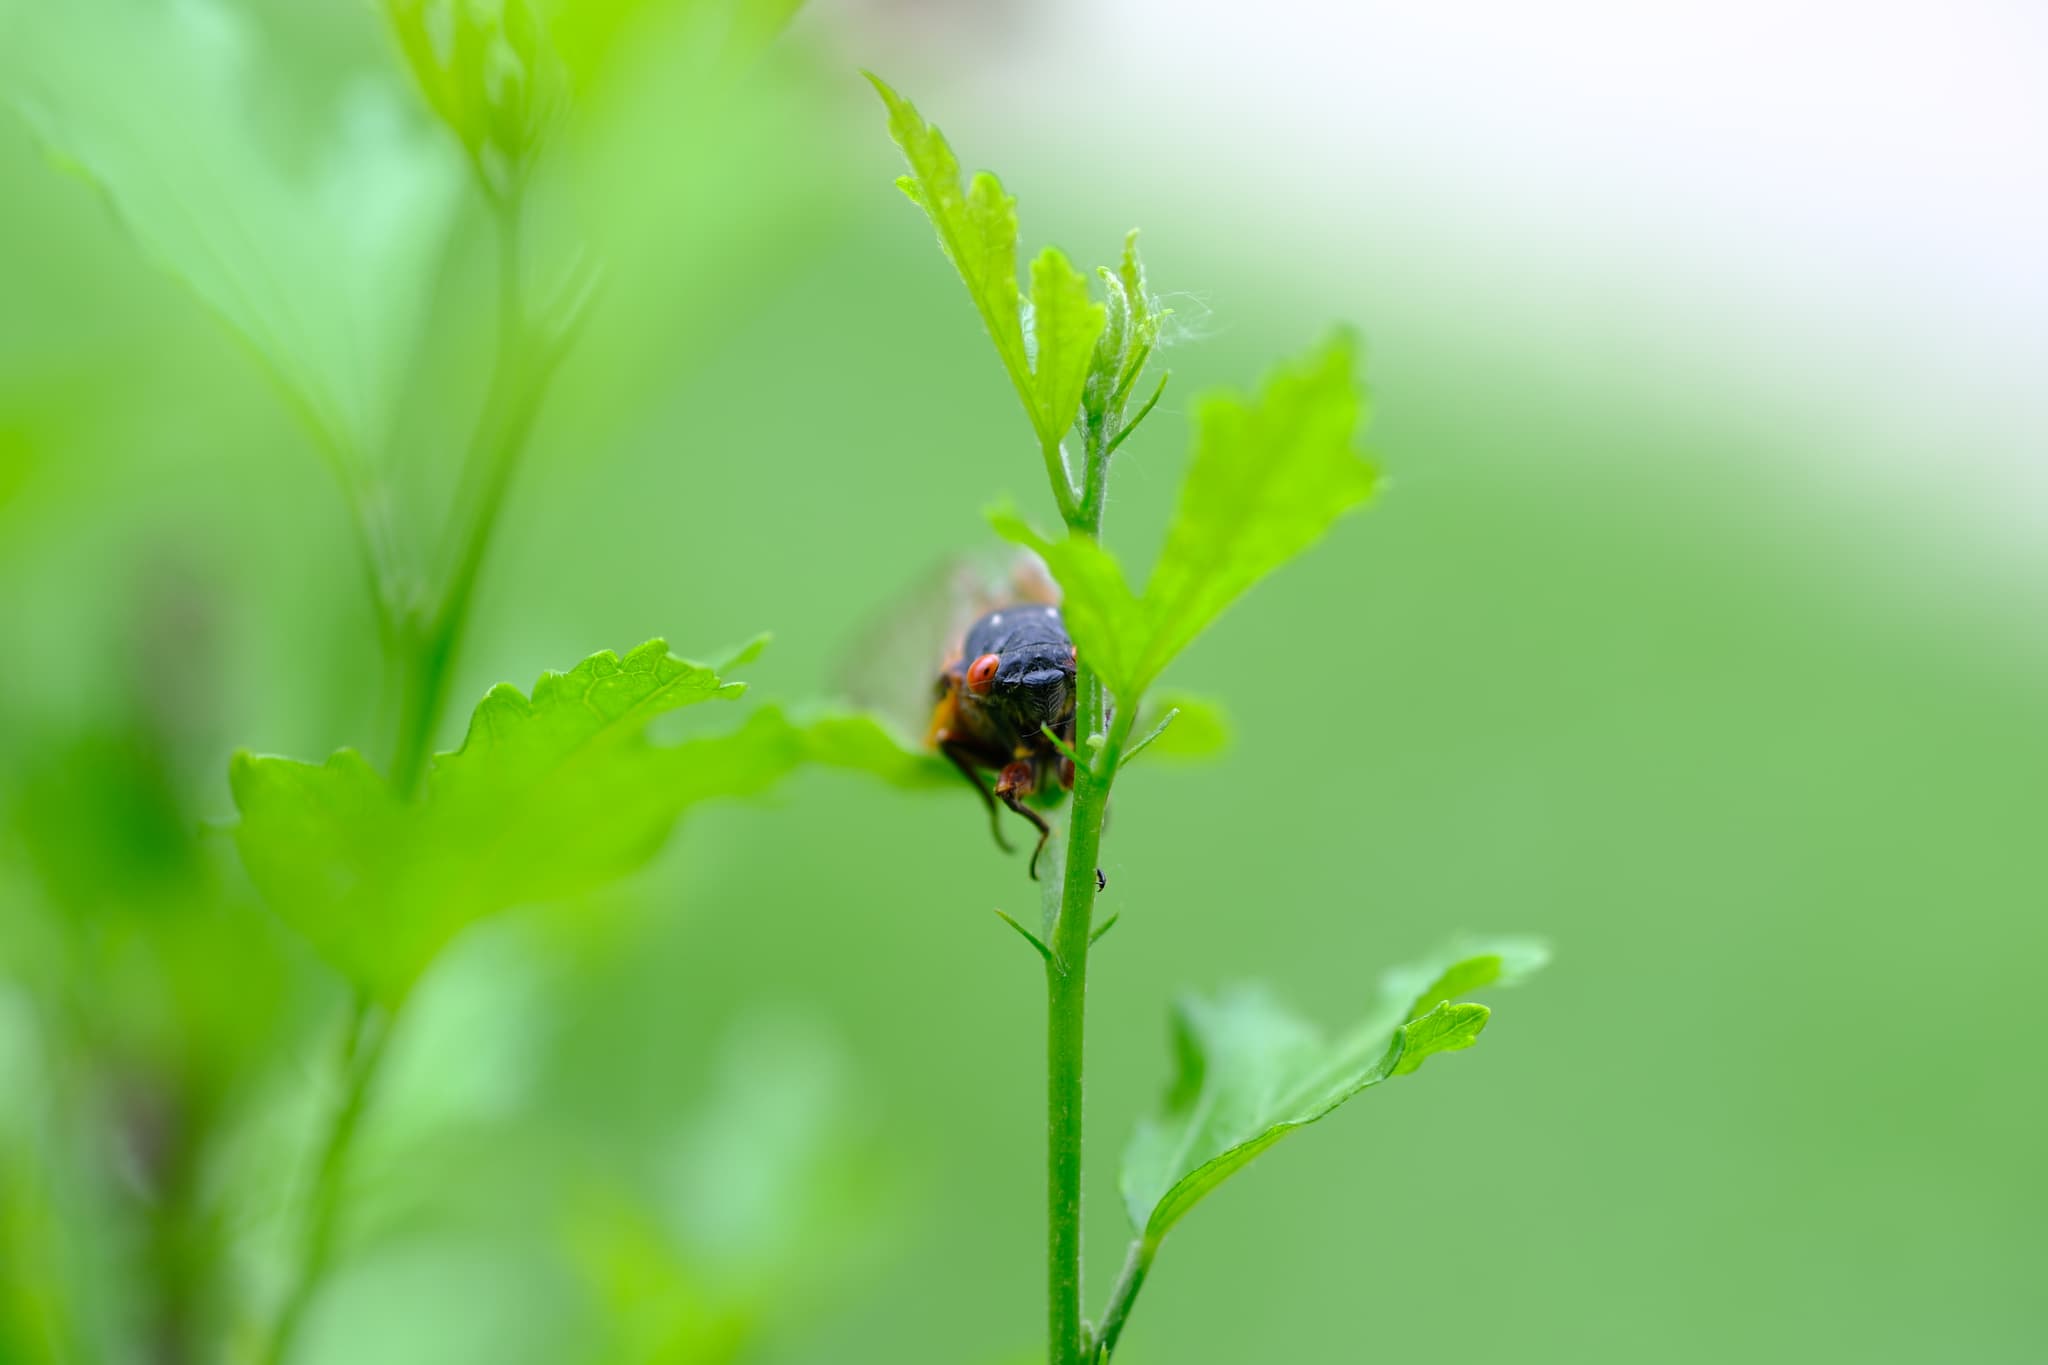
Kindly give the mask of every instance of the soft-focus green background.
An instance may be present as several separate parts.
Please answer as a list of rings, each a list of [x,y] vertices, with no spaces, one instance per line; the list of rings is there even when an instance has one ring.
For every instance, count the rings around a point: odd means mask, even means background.
[[[1286,91],[1286,144],[1231,143],[1232,110],[1251,127],[1279,80],[1160,31],[1150,84],[1046,85],[1089,33],[1071,11],[839,6],[805,17],[743,95],[708,113],[654,37],[589,135],[573,198],[612,258],[613,288],[569,365],[515,493],[460,668],[457,711],[496,682],[664,634],[685,654],[773,628],[756,696],[811,698],[901,662],[873,658],[872,623],[951,555],[985,547],[979,508],[1045,495],[1014,399],[895,172],[873,100],[854,68],[873,66],[1021,195],[1026,238],[1108,260],[1124,228],[1144,226],[1153,279],[1186,322],[1164,410],[1120,458],[1109,535],[1141,562],[1164,524],[1191,396],[1354,320],[1365,332],[1384,499],[1260,589],[1176,668],[1174,681],[1228,702],[1237,742],[1223,761],[1135,770],[1113,815],[1091,1006],[1091,1305],[1099,1303],[1124,1236],[1114,1156],[1164,1077],[1166,1001],[1180,988],[1259,975],[1333,1025],[1368,995],[1376,971],[1459,930],[1539,932],[1558,945],[1556,966],[1497,1005],[1485,1047],[1349,1108],[1283,1145],[1172,1237],[1126,1341],[1131,1363],[1397,1359],[1446,1352],[1502,1361],[2022,1361],[2040,1359],[2048,1324],[2048,1076],[2032,1002],[2048,954],[2048,654],[2042,560],[2012,539],[2004,505],[2039,492],[2041,410],[1945,352],[1932,380],[1910,370],[1911,345],[1858,373],[1839,330],[1775,326],[1783,301],[1761,280],[1798,271],[1801,244],[1718,277],[1700,262],[1765,237],[1661,236],[1625,192],[1546,205],[1540,242],[1523,232],[1530,154],[1459,124],[1458,193],[1375,200],[1453,135],[1420,115],[1369,144],[1342,137],[1344,88]],[[1029,907],[1021,862],[990,848],[972,798],[889,794],[850,775],[805,774],[770,801],[695,815],[649,871],[588,903],[523,911],[467,935],[404,1024],[362,1159],[340,1272],[315,1311],[309,1361],[625,1360],[988,1365],[1029,1358],[1042,1317],[1041,1000],[1035,963],[988,913]],[[375,638],[329,477],[258,366],[179,285],[150,267],[91,190],[52,170],[20,122],[0,121],[0,1357],[38,1361],[41,1327],[74,1323],[71,1355],[122,1360],[163,1264],[135,1169],[150,1136],[204,1123],[223,1138],[190,1175],[237,1284],[259,1302],[280,1275],[272,1226],[324,1085],[341,990],[239,887],[230,849],[201,823],[229,816],[225,758],[234,747],[312,756],[387,735]],[[186,5],[243,22],[304,113],[356,80],[404,84],[368,7]],[[1896,462],[1860,446],[1883,411],[1951,403],[1953,447],[2010,442],[2024,458],[1973,462],[1964,449],[1925,449],[1970,495],[1916,516]],[[452,317],[420,363],[447,371],[417,429],[474,400],[462,359],[484,246],[473,206],[453,242],[437,297]],[[392,472],[410,526],[424,541],[447,456],[425,439]],[[1568,284],[1585,242],[1625,241],[1638,294]],[[2038,317],[1976,336],[1982,374],[2043,358]],[[1899,300],[1927,293],[1968,309],[1909,257],[1887,263]],[[648,1343],[709,1304],[699,1343],[663,1358]],[[1439,100],[1483,99],[1485,82],[1447,76]]]

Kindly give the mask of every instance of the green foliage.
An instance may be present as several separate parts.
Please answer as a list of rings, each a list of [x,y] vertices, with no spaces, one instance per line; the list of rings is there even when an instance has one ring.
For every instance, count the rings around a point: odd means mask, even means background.
[[[70,0],[0,20],[0,95],[19,110],[51,155],[97,188],[150,259],[184,283],[252,347],[338,460],[381,448],[417,344],[423,312],[460,182],[460,168],[430,130],[410,123],[394,90],[372,81],[354,85],[347,96],[315,110],[309,140],[292,147],[250,111],[288,107],[296,95],[263,50],[257,31],[237,12],[216,4],[135,5],[109,0]]]
[[[1033,261],[1031,269],[1032,327],[1035,344],[1033,382],[1038,411],[1055,438],[1075,421],[1105,325],[1106,308],[1091,298],[1086,280],[1057,249],[1047,246]]]
[[[485,192],[498,201],[510,200],[526,182],[561,101],[563,78],[548,46],[541,20],[526,0],[384,0],[385,13],[415,80],[434,113],[457,135]]]
[[[1185,998],[1176,1010],[1174,1033],[1178,1074],[1158,1113],[1141,1124],[1125,1153],[1121,1184],[1128,1213],[1146,1245],[1155,1246],[1198,1201],[1282,1137],[1329,1114],[1347,1099],[1389,1078],[1417,1070],[1429,1055],[1472,1046],[1489,1017],[1486,1007],[1454,999],[1492,984],[1511,982],[1544,963],[1548,954],[1537,944],[1509,940],[1470,945],[1386,975],[1379,1005],[1365,1021],[1333,1042],[1257,988],[1243,988],[1212,999]]]
[[[252,878],[268,900],[338,971],[388,1005],[400,1002],[440,949],[464,926],[512,905],[567,897],[628,873],[653,856],[680,815],[701,801],[758,794],[804,763],[863,771],[903,788],[934,787],[949,779],[942,760],[902,748],[869,716],[839,711],[793,721],[779,707],[762,707],[733,732],[655,746],[644,733],[656,715],[709,700],[735,698],[745,689],[708,667],[673,657],[658,639],[622,657],[601,651],[565,674],[543,674],[530,696],[501,683],[475,709],[462,748],[436,758],[422,799],[409,803],[355,750],[340,750],[321,765],[241,753],[231,763],[231,786],[241,818],[234,837]],[[757,652],[758,642],[734,656],[735,666]]]
[[[663,1365],[721,1365],[754,1355],[807,1318],[846,1264],[872,1252],[878,1224],[885,1223],[865,1095],[834,1036],[803,1016],[775,1012],[745,1018],[708,1047],[713,1064],[694,1109],[665,1143],[665,1159],[652,1173],[606,1165],[575,1198],[568,1213],[571,1253],[600,1303],[611,1348],[592,1358]]]
[[[1101,434],[1110,450],[1122,438],[1122,411],[1159,342],[1161,326],[1169,311],[1158,308],[1149,293],[1145,272],[1137,248],[1137,230],[1128,233],[1121,262],[1117,269],[1101,268],[1098,273],[1103,282],[1106,300],[1106,322],[1091,362],[1083,400],[1083,421]]]
[[[1126,763],[1143,751],[1160,758],[1180,760],[1212,759],[1227,751],[1232,742],[1232,730],[1228,712],[1221,702],[1184,693],[1167,692],[1148,708],[1147,716],[1158,716],[1153,729],[1126,752]]]
[[[1005,508],[990,516],[999,533],[1040,553],[1063,589],[1064,616],[1087,660],[1121,700],[1134,702],[1188,644],[1250,586],[1318,541],[1337,518],[1366,500],[1374,487],[1375,472],[1354,447],[1365,412],[1351,339],[1341,335],[1270,376],[1255,400],[1227,393],[1208,396],[1198,409],[1194,456],[1164,548],[1143,597],[1133,593],[1116,559],[1090,537],[1076,534],[1050,541]]]
[[[1064,433],[1074,424],[1106,324],[1109,310],[1090,296],[1085,279],[1054,247],[1042,250],[1031,265],[1031,342],[1027,345],[1017,272],[1018,226],[1015,201],[991,172],[977,172],[963,191],[960,164],[942,133],[884,82],[871,74],[869,78],[888,107],[890,132],[912,170],[897,182],[906,196],[926,213],[936,231],[942,250],[958,271],[1031,420],[1041,447],[1055,453]]]
[[[241,820],[234,837],[251,876],[268,900],[335,968],[388,1005],[397,1003],[445,943],[466,924],[512,905],[570,895],[631,871],[651,856],[681,813],[697,801],[758,791],[794,761],[782,726],[758,721],[730,735],[656,747],[644,735],[649,722],[664,711],[739,694],[743,685],[723,682],[711,669],[676,658],[657,639],[621,657],[602,651],[566,674],[544,674],[529,697],[502,683],[476,708],[462,749],[436,759],[423,798],[408,803],[354,750],[340,750],[323,765],[238,753],[229,774]]]
[[[834,710],[811,715],[799,723],[788,723],[805,763],[863,772],[892,786],[908,789],[955,789],[960,781],[957,770],[930,750],[905,747],[880,721],[866,713]]]

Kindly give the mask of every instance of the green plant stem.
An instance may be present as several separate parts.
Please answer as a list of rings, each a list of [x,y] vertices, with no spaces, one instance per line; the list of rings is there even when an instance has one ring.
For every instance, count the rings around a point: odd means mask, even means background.
[[[1106,462],[1108,447],[1107,442],[1099,442],[1100,429],[1092,429],[1090,433],[1090,446],[1102,450],[1104,455],[1101,460],[1091,458],[1084,480],[1078,505],[1069,519],[1069,527],[1078,531],[1087,527],[1086,533],[1091,539],[1099,539],[1105,500],[1106,480],[1098,473]]]
[[[1070,523],[1083,514],[1067,466],[1062,442],[1055,436],[1050,438],[1040,437],[1041,453],[1060,513]]]
[[[1059,909],[1050,932],[1051,956],[1047,965],[1048,1020],[1047,1057],[1048,1358],[1050,1365],[1082,1365],[1095,1350],[1082,1320],[1083,1167],[1086,986],[1102,829],[1111,789],[1131,727],[1132,706],[1112,716],[1108,691],[1083,659],[1078,678],[1076,738],[1105,737],[1092,762],[1077,764]],[[1054,478],[1056,496],[1072,534],[1099,540],[1106,487],[1108,451],[1104,424],[1088,423],[1082,484],[1078,499],[1058,475]]]
[[[346,1077],[344,1092],[330,1122],[315,1175],[305,1235],[292,1284],[263,1354],[264,1365],[284,1365],[306,1312],[330,1264],[351,1149],[389,1038],[391,1020],[375,1020],[368,997],[358,994],[345,1038],[342,1061]]]
[[[484,404],[471,438],[462,481],[459,545],[447,583],[425,625],[385,629],[387,651],[400,654],[399,669],[405,680],[392,767],[393,785],[407,795],[417,787],[446,700],[450,677],[493,530],[552,373],[565,348],[568,332],[559,332],[548,346],[536,346],[522,286],[520,208],[516,201],[492,201],[498,234],[498,332],[496,357]],[[324,1140],[300,1262],[264,1355],[267,1365],[283,1365],[303,1316],[329,1266],[350,1153],[382,1056],[390,1022],[372,1032],[368,999],[357,996],[344,1050],[348,1084]],[[365,516],[359,521],[375,528],[378,519]]]
[[[499,338],[493,374],[466,458],[457,545],[446,585],[413,643],[392,767],[393,786],[409,795],[418,785],[445,705],[454,663],[465,631],[476,586],[505,498],[564,345],[537,345],[526,309],[521,273],[519,207],[510,202],[497,210],[499,261]]]
[[[1082,1205],[1085,1008],[1087,961],[1099,841],[1107,791],[1091,772],[1077,774],[1061,897],[1046,973],[1048,1004],[1047,1069],[1048,1332],[1050,1365],[1077,1365],[1082,1359]]]
[[[1094,1342],[1095,1359],[1107,1359],[1114,1350],[1135,1299],[1146,1278],[1157,1250],[1157,1244],[1141,1237],[1133,1242],[1117,1281],[1113,1288]]]
[[[1050,1365],[1081,1365],[1091,1348],[1082,1325],[1082,1205],[1084,1070],[1086,985],[1103,818],[1130,724],[1128,713],[1113,719],[1104,746],[1094,762],[1077,772],[1059,911],[1052,933],[1053,962],[1048,965],[1048,1328]],[[1084,670],[1080,715],[1097,717],[1106,707],[1101,682]]]

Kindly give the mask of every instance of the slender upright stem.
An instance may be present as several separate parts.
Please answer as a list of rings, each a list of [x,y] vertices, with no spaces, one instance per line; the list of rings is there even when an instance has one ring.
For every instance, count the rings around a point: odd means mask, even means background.
[[[387,647],[398,653],[405,680],[392,768],[393,786],[405,795],[417,788],[445,703],[452,669],[496,521],[555,366],[566,350],[567,329],[538,342],[523,290],[519,204],[515,198],[492,200],[498,235],[498,350],[487,394],[469,445],[456,514],[456,548],[447,582],[426,621],[387,632]],[[377,1074],[391,1020],[371,1032],[371,1005],[359,995],[345,1044],[346,1091],[334,1114],[323,1145],[300,1263],[265,1352],[266,1365],[282,1365],[330,1261],[351,1149]]]
[[[1047,1048],[1048,1198],[1048,1324],[1050,1365],[1076,1365],[1082,1358],[1082,1205],[1083,1093],[1086,973],[1101,828],[1109,785],[1088,768],[1077,773],[1065,861],[1061,905],[1051,938],[1052,958],[1047,966],[1048,1020]],[[1083,684],[1083,703],[1100,684],[1090,677]]]
[[[316,1171],[307,1222],[295,1276],[264,1352],[264,1365],[282,1365],[287,1360],[303,1318],[331,1261],[350,1154],[390,1033],[388,1018],[379,1024],[366,997],[357,996],[342,1051],[342,1065],[346,1078],[342,1097],[334,1113]]]
[[[394,787],[409,794],[418,784],[443,709],[475,589],[514,472],[534,422],[560,349],[537,355],[531,336],[522,283],[519,209],[515,202],[497,208],[499,266],[497,355],[483,407],[472,436],[463,474],[456,547],[446,586],[417,636],[401,710],[392,769]]]
[[[1085,1005],[1087,972],[1102,827],[1110,790],[1130,727],[1129,715],[1114,717],[1104,744],[1094,763],[1077,772],[1059,915],[1050,938],[1054,961],[1048,964],[1048,1328],[1050,1365],[1080,1365],[1092,1348],[1082,1323],[1082,1210]],[[1101,683],[1083,670],[1082,715],[1098,714],[1103,703]]]
[[[1083,1135],[1086,984],[1102,829],[1109,796],[1133,718],[1128,708],[1113,717],[1108,691],[1084,658],[1079,667],[1076,738],[1085,742],[1101,735],[1103,743],[1089,763],[1077,765],[1059,910],[1050,934],[1051,959],[1047,966],[1048,1018],[1048,1360],[1051,1365],[1083,1365],[1096,1349],[1083,1320]],[[1092,421],[1086,430],[1081,489],[1056,484],[1055,490],[1071,534],[1099,540],[1107,472],[1106,430]]]
[[[1056,503],[1064,520],[1071,522],[1082,514],[1079,499],[1066,463],[1063,446],[1057,435],[1050,438],[1041,438],[1041,453],[1054,494]]]

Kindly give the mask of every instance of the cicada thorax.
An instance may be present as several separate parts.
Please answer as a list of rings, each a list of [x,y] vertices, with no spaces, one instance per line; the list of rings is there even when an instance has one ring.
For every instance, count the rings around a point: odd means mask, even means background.
[[[935,679],[941,691],[950,684],[944,672],[961,659],[964,640],[971,627],[982,618],[1010,604],[1058,604],[1058,591],[1037,556],[1027,553],[985,557],[958,557],[930,564],[889,596],[886,603],[851,624],[839,645],[834,687],[849,703],[875,713],[908,740],[932,729]]]

